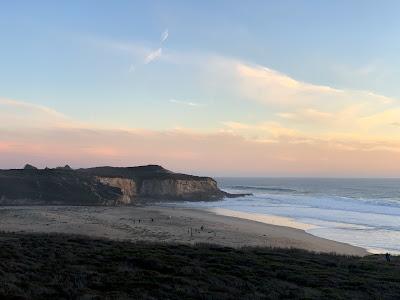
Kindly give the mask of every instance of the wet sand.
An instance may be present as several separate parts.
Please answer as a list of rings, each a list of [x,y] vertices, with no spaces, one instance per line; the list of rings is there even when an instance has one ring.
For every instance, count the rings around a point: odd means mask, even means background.
[[[329,252],[350,255],[364,255],[369,254],[365,249],[313,236],[298,228],[274,225],[236,217],[217,214],[206,210],[156,206],[130,207],[88,207],[66,206],[42,206],[24,207],[0,207],[0,230],[10,232],[24,232],[65,233],[78,234],[120,240],[186,243],[192,244],[199,243],[210,243],[233,247],[256,246],[264,246],[290,248],[297,248],[319,252]]]

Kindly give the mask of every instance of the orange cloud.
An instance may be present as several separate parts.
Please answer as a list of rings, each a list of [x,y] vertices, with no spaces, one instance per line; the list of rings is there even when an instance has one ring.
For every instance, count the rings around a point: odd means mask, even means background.
[[[19,114],[15,119],[13,114],[8,115],[8,125],[0,127],[0,168],[20,167],[28,162],[40,167],[70,164],[74,167],[105,165],[123,166],[154,163],[161,164],[170,169],[178,171],[202,174],[234,175],[319,176],[354,176],[358,175],[381,176],[399,176],[400,154],[399,156],[400,143],[399,139],[379,138],[367,135],[361,139],[357,136],[330,133],[312,134],[288,127],[276,121],[267,121],[254,124],[237,122],[226,122],[220,130],[208,133],[181,128],[163,131],[135,129],[107,129],[84,125],[49,111],[29,106],[10,105],[18,108]],[[35,127],[29,125],[39,117],[46,121]],[[24,116],[25,122],[20,123],[20,116]]]
[[[400,162],[400,154],[392,150],[400,149],[400,144],[358,143],[351,141],[343,141],[312,139],[305,143],[297,136],[280,136],[275,143],[264,143],[234,134],[225,133],[203,134],[178,131],[152,132],[109,130],[62,129],[57,128],[49,130],[38,129],[25,133],[20,131],[16,134],[15,143],[23,146],[16,152],[14,148],[0,147],[0,163],[2,167],[19,167],[28,162],[41,166],[55,166],[68,163],[75,167],[102,165],[112,165],[121,166],[156,163],[177,171],[205,174],[240,175],[305,175],[326,176],[377,175],[393,176],[398,175],[398,166]],[[0,138],[4,134],[0,130]]]

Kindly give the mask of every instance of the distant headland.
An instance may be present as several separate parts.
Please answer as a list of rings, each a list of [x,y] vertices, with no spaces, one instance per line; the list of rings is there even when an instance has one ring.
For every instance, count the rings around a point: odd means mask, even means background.
[[[0,205],[131,205],[149,202],[162,201],[208,201],[219,200],[225,197],[235,197],[242,196],[246,194],[230,194],[219,189],[215,180],[209,177],[202,177],[172,172],[158,165],[151,165],[131,167],[100,167],[73,169],[67,165],[63,167],[39,169],[27,163],[23,169],[0,170]]]

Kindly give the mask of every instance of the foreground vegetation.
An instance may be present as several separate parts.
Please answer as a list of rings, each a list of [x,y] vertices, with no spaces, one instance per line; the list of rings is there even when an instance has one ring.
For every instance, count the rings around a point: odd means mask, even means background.
[[[389,299],[400,299],[400,258],[394,257],[388,264],[382,255],[374,255],[362,258],[309,253],[305,251],[262,248],[235,249],[209,245],[185,246],[181,245],[120,242],[107,240],[91,239],[80,236],[58,235],[36,235],[0,233],[0,299],[194,299]]]

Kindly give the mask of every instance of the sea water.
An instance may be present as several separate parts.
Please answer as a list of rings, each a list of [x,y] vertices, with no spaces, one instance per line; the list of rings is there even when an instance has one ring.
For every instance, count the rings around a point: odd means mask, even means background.
[[[242,213],[249,219],[253,214],[255,221],[260,215],[284,217],[294,224],[304,224],[303,229],[313,235],[362,247],[374,253],[390,252],[396,254],[400,254],[400,179],[339,179],[317,178],[217,178],[218,183],[221,189],[231,193],[252,193],[252,196],[233,198],[227,198],[221,201],[210,202],[186,203],[185,206],[207,208],[217,211],[228,211]]]

